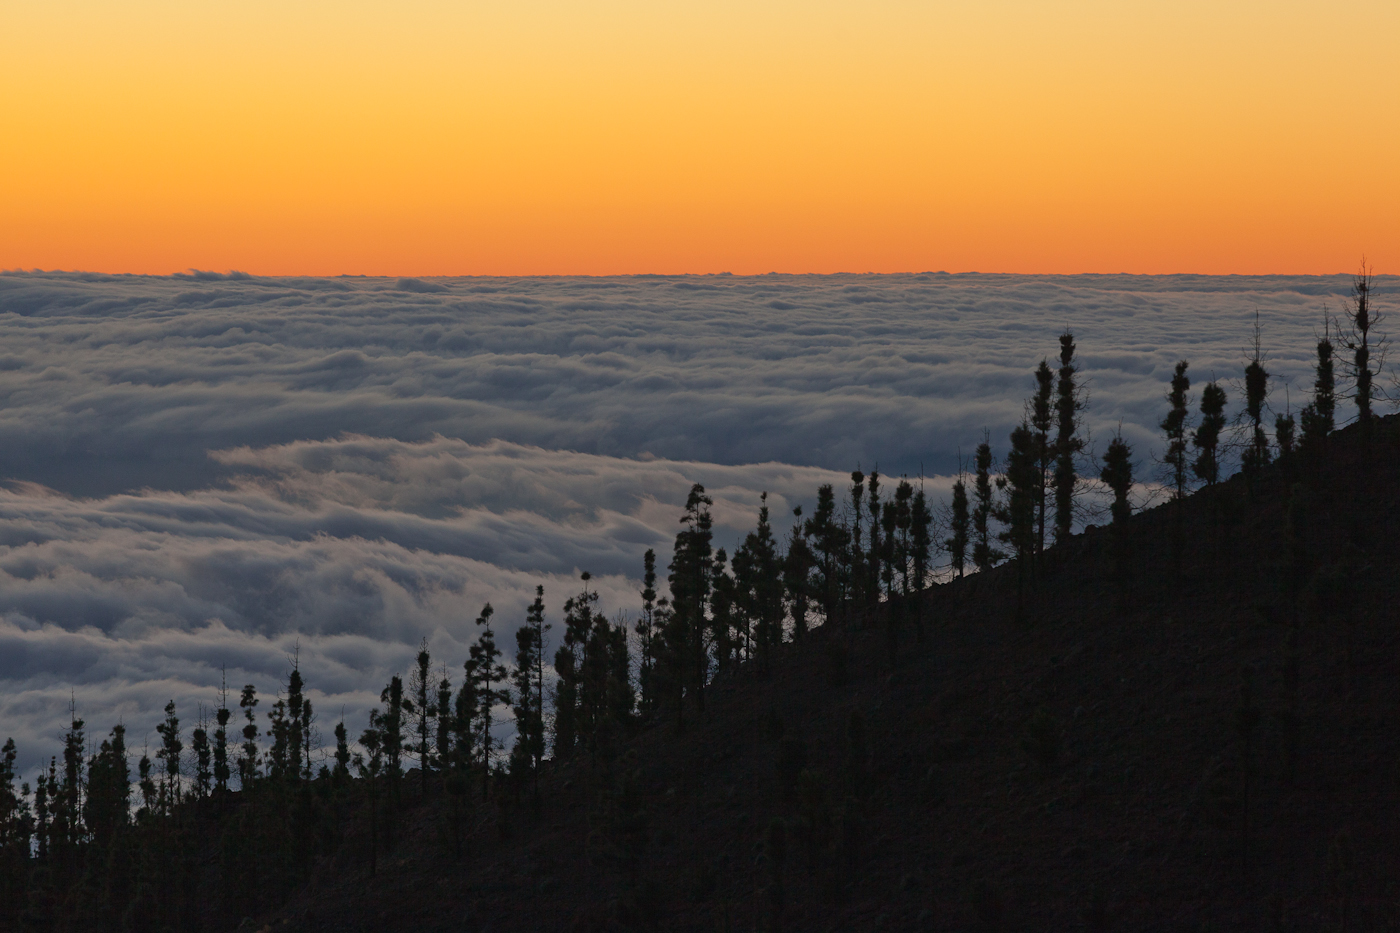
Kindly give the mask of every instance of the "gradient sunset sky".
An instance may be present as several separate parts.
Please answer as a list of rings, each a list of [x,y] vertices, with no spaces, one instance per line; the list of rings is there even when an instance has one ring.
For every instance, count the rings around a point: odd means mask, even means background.
[[[48,0],[7,4],[0,14],[0,267],[163,273],[195,268],[271,274],[560,274],[884,271],[1314,273],[1352,271],[1364,252],[1379,272],[1395,272],[1400,251],[1400,4],[1393,2],[1194,2],[906,2],[570,0],[214,3],[185,0]]]

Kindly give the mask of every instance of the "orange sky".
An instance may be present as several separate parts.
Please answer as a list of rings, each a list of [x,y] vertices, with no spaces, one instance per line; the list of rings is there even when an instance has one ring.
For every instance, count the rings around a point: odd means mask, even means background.
[[[1400,97],[1400,4],[1385,2],[918,2],[566,0],[209,3],[186,0],[45,0],[0,12],[0,267],[167,273],[195,268],[274,274],[540,274],[733,271],[1350,272],[1364,252],[1380,272],[1394,272],[1400,259]]]

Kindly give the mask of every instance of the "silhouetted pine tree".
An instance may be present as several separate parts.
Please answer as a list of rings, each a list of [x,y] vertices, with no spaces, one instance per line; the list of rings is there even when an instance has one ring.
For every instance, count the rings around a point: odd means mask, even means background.
[[[240,754],[237,761],[241,787],[245,792],[252,788],[258,776],[258,768],[259,750],[257,740],[259,733],[254,709],[258,703],[255,685],[248,684],[243,687],[240,699],[240,707],[244,712],[245,724],[242,730],[243,741]]]
[[[287,688],[287,780],[293,784],[299,779],[310,779],[310,762],[309,747],[311,736],[311,704],[304,692],[305,683],[299,670],[299,656],[294,656],[292,668],[289,674]]]
[[[700,483],[691,488],[680,523],[685,527],[676,537],[668,581],[671,589],[675,647],[679,652],[678,688],[692,692],[697,710],[704,711],[704,688],[709,672],[707,611],[710,592],[712,556],[712,522],[709,508],[713,503]],[[677,703],[678,723],[683,721],[682,701]]]
[[[933,516],[928,504],[922,484],[913,497],[911,511],[910,564],[914,593],[916,638],[921,642],[924,636],[924,626],[923,609],[925,600],[922,595],[929,583],[932,555],[932,526]]]
[[[804,529],[815,557],[813,590],[821,602],[824,622],[829,624],[835,621],[840,598],[840,563],[849,533],[836,521],[834,487],[829,484],[824,484],[818,488],[818,501],[812,517],[805,522]]]
[[[812,573],[816,560],[808,543],[806,526],[802,519],[802,507],[797,505],[793,511],[795,521],[790,533],[787,551],[783,565],[783,580],[793,625],[792,634],[794,641],[802,638],[809,629],[808,617],[811,599]]]
[[[1075,346],[1072,333],[1066,330],[1059,338],[1061,349],[1055,403],[1057,432],[1055,443],[1056,466],[1053,480],[1056,500],[1055,533],[1056,542],[1067,540],[1070,535],[1073,518],[1073,499],[1077,480],[1075,459],[1084,447],[1084,440],[1078,436],[1080,413],[1085,406],[1076,378],[1078,369],[1074,361]]]
[[[555,682],[552,752],[554,760],[562,762],[572,758],[577,747],[579,736],[578,708],[582,658],[591,626],[591,606],[581,605],[571,597],[565,604],[564,627],[561,643],[554,656]]]
[[[1290,414],[1276,414],[1275,423],[1275,440],[1278,450],[1278,457],[1280,461],[1286,461],[1290,459],[1295,447],[1295,418]]]
[[[267,778],[274,785],[289,782],[295,774],[295,769],[291,762],[292,750],[289,721],[286,700],[280,696],[267,714],[269,723],[267,734],[272,740],[267,753]]]
[[[61,770],[55,757],[51,757],[47,773],[40,772],[35,798],[38,861],[36,872],[31,876],[26,919],[42,928],[53,925],[61,896],[71,885],[73,854],[69,846],[69,820],[65,804]]]
[[[31,829],[25,822],[28,812],[27,801],[28,791],[21,792],[15,785],[16,775],[15,764],[18,754],[14,739],[9,737],[0,752],[0,859],[5,859],[4,864],[12,868],[15,863],[7,857],[13,855],[28,860]]]
[[[500,662],[501,653],[495,642],[491,622],[494,611],[489,603],[484,606],[476,623],[482,630],[469,650],[469,657],[464,666],[465,673],[462,693],[470,692],[470,740],[472,748],[471,757],[481,770],[483,797],[489,794],[489,780],[493,756],[498,744],[492,733],[494,722],[493,710],[497,703],[510,703],[509,693],[497,685],[508,679],[506,669]]]
[[[451,682],[446,666],[444,664],[438,684],[434,705],[435,717],[435,742],[434,755],[445,789],[448,773],[452,770],[454,736],[453,727],[453,694]]]
[[[1121,613],[1129,610],[1128,584],[1132,566],[1131,543],[1124,526],[1131,513],[1130,493],[1133,483],[1131,449],[1119,433],[1113,439],[1104,455],[1100,479],[1113,491],[1114,499],[1111,506],[1113,543],[1112,548],[1118,607]]]
[[[1131,514],[1131,507],[1129,497],[1133,483],[1133,475],[1131,459],[1131,448],[1120,434],[1113,438],[1103,458],[1104,463],[1100,479],[1114,492],[1114,498],[1111,508],[1113,523],[1122,524]]]
[[[1190,381],[1187,375],[1188,363],[1184,359],[1176,363],[1167,400],[1170,407],[1167,415],[1160,425],[1166,437],[1167,445],[1163,461],[1169,469],[1174,498],[1181,499],[1187,494],[1190,474],[1187,453],[1187,433],[1189,417],[1189,397]]]
[[[683,661],[687,656],[687,640],[684,628],[677,619],[668,597],[662,597],[656,602],[655,615],[655,630],[657,634],[652,643],[655,660],[652,671],[653,694],[656,699],[656,709],[676,713],[678,727],[682,724],[679,708],[684,693],[683,670]]]
[[[378,709],[370,711],[367,729],[363,731],[359,741],[364,753],[357,753],[354,760],[361,779],[369,805],[370,817],[370,876],[377,875],[377,856],[379,848],[379,801],[383,795],[381,786],[384,772],[383,724],[382,715]]]
[[[191,734],[191,748],[195,758],[194,793],[197,798],[202,799],[210,795],[212,784],[212,758],[205,715],[201,706],[200,718]]]
[[[536,587],[536,594],[527,614],[527,625],[532,631],[535,650],[534,659],[535,663],[533,672],[534,708],[537,719],[535,744],[532,749],[536,770],[542,760],[545,748],[543,731],[545,700],[545,681],[543,660],[547,642],[547,634],[553,626],[545,623],[545,606],[543,600],[543,585]],[[653,564],[651,576],[653,587],[655,578],[653,557]]]
[[[625,624],[610,624],[606,616],[596,610],[597,594],[591,591],[586,596],[593,620],[584,656],[580,689],[580,720],[583,724],[584,744],[593,760],[610,764],[615,757],[620,740],[631,719],[635,698],[631,685],[630,663]]]
[[[1009,555],[1016,559],[1016,612],[1018,619],[1024,615],[1027,589],[1033,577],[1037,552],[1036,497],[1039,481],[1039,468],[1034,431],[1024,422],[1011,432],[1005,473],[996,480],[997,488],[1006,492],[1002,503],[993,509],[993,514],[1005,527],[996,538],[1010,547]]]
[[[336,764],[332,773],[332,780],[338,786],[342,786],[348,780],[350,772],[351,755],[348,744],[348,733],[343,719],[336,724],[334,731],[336,742],[335,760]]]
[[[227,791],[231,774],[228,753],[228,726],[231,719],[231,712],[227,704],[226,676],[221,682],[220,704],[216,714],[216,727],[212,751],[214,787],[215,793],[222,794]]]
[[[84,770],[84,721],[77,717],[74,704],[70,701],[70,725],[64,737],[62,782],[56,797],[52,799],[55,832],[60,841],[63,851],[59,859],[63,873],[70,876],[76,870],[77,854],[76,850],[82,840],[83,830],[81,817]]]
[[[897,576],[896,568],[897,552],[898,506],[893,499],[884,501],[878,524],[872,520],[872,528],[878,525],[880,546],[877,565],[880,572],[880,581],[885,595],[884,608],[888,660],[892,667],[898,663],[898,631],[902,621],[902,605],[896,584]],[[878,587],[875,592],[878,599],[880,591]]]
[[[125,744],[125,728],[120,724],[114,727],[88,762],[87,791],[83,817],[90,842],[85,858],[87,869],[82,892],[75,900],[72,918],[76,924],[93,929],[118,929],[117,921],[131,900],[129,890],[131,839],[129,835],[131,807],[130,773]]]
[[[300,729],[301,747],[302,781],[310,781],[312,774],[312,753],[313,743],[317,738],[314,728],[315,717],[312,702],[309,697],[304,697],[301,706]]]
[[[1335,400],[1334,347],[1330,338],[1330,320],[1324,314],[1324,334],[1317,344],[1316,350],[1317,354],[1313,399],[1301,412],[1301,447],[1310,456],[1320,452],[1326,439],[1335,428]]]
[[[713,560],[710,605],[710,640],[713,645],[716,664],[719,670],[724,670],[741,657],[747,657],[751,632],[747,614],[735,608],[738,596],[736,582],[727,569],[728,556],[722,547],[716,551]]]
[[[128,825],[130,813],[130,774],[125,745],[125,727],[119,724],[113,728],[89,763],[88,782],[88,797],[85,809],[85,820],[95,846],[102,851],[107,850],[118,833]]]
[[[426,799],[428,791],[428,776],[433,764],[434,734],[437,712],[431,674],[431,657],[424,637],[420,644],[420,649],[415,658],[415,666],[410,675],[409,688],[414,739],[409,750],[419,761],[421,796]]]
[[[179,803],[181,794],[181,758],[184,746],[180,736],[180,727],[173,698],[165,707],[165,720],[155,727],[162,740],[162,746],[157,752],[157,758],[162,762],[164,774],[160,787],[161,813],[166,816]]]
[[[1051,429],[1055,426],[1055,409],[1053,403],[1055,373],[1043,358],[1035,373],[1037,387],[1030,408],[1030,426],[1034,432],[1034,443],[1039,477],[1036,489],[1035,505],[1036,509],[1036,554],[1043,552],[1046,540],[1048,491],[1055,459],[1055,450],[1050,438]]]
[[[852,484],[850,489],[851,509],[851,521],[846,551],[848,590],[846,597],[858,607],[866,602],[866,590],[867,572],[865,566],[864,519],[865,474],[858,469],[851,473]]]
[[[911,566],[913,546],[911,536],[913,519],[912,504],[915,490],[906,478],[897,483],[894,499],[894,517],[890,537],[892,543],[888,549],[891,563],[898,586],[901,619],[906,615],[911,595]]]
[[[1218,481],[1220,468],[1218,453],[1220,435],[1225,425],[1224,409],[1227,401],[1226,392],[1214,381],[1210,381],[1203,390],[1201,404],[1201,420],[1193,435],[1193,445],[1198,452],[1197,458],[1193,463],[1193,470],[1196,476],[1208,485],[1213,485]]]
[[[159,794],[155,780],[152,776],[152,763],[148,753],[144,752],[138,762],[138,789],[141,794],[142,806],[136,815],[139,821],[144,816],[148,821],[156,816]]]
[[[870,541],[866,561],[866,581],[864,590],[867,606],[878,606],[881,592],[881,585],[885,578],[883,566],[887,555],[884,540],[882,517],[882,505],[879,494],[880,487],[878,470],[872,470],[867,481],[869,520],[869,537]]]
[[[34,794],[35,804],[35,828],[34,835],[37,857],[42,861],[49,855],[50,803],[51,796],[56,796],[57,791],[56,762],[52,758],[47,774],[41,772],[37,780]],[[143,757],[146,770],[149,771],[149,759]]]
[[[517,736],[511,755],[511,771],[522,780],[528,775],[535,780],[534,789],[537,795],[537,770],[544,753],[543,678],[543,637],[548,627],[544,622],[543,586],[537,586],[535,600],[528,610],[526,624],[517,630],[515,664],[512,679],[514,694],[512,710],[515,717]]]
[[[976,504],[972,514],[973,563],[979,571],[987,570],[1006,555],[992,547],[989,521],[993,514],[993,496],[991,475],[992,455],[989,441],[985,440],[977,448],[974,456],[975,476],[975,494]]]
[[[1384,362],[1384,339],[1374,339],[1371,332],[1383,319],[1371,306],[1372,272],[1363,260],[1360,270],[1353,278],[1351,308],[1347,311],[1348,333],[1345,344],[1352,354],[1348,364],[1348,375],[1353,382],[1358,422],[1363,425],[1363,432],[1368,430],[1372,412],[1374,377],[1379,374]]]
[[[385,706],[379,726],[383,755],[387,797],[391,810],[397,811],[401,797],[402,762],[404,731],[405,700],[402,679],[396,673],[381,693],[381,702]],[[394,823],[392,819],[388,821],[387,843],[391,848],[394,843],[393,829]]]
[[[29,790],[27,785],[15,787],[17,750],[14,741],[11,737],[0,750],[0,929],[20,930],[32,852],[33,824],[27,801]]]
[[[997,486],[1006,491],[1006,497],[1000,508],[994,509],[994,516],[1007,527],[996,538],[1011,547],[1011,554],[1018,562],[1018,590],[1023,588],[1034,560],[1036,540],[1036,498],[1038,465],[1034,434],[1029,425],[1024,422],[1011,432],[1005,474],[997,479]]]
[[[1269,444],[1263,426],[1263,408],[1267,398],[1269,373],[1264,369],[1260,341],[1260,326],[1256,314],[1253,354],[1245,370],[1245,385],[1246,401],[1244,413],[1248,418],[1252,427],[1250,440],[1242,457],[1242,471],[1251,484],[1270,460]]]
[[[944,544],[950,555],[951,568],[960,578],[965,572],[970,534],[970,523],[969,506],[965,482],[961,475],[952,488],[950,525],[951,535]]]
[[[656,615],[657,605],[655,551],[649,548],[644,555],[643,588],[641,592],[642,610],[635,627],[638,636],[640,657],[639,664],[640,710],[644,715],[655,711],[659,703],[658,686],[655,680],[657,653],[661,645],[658,622]]]
[[[748,534],[734,555],[735,586],[737,609],[751,621],[753,634],[753,653],[761,674],[769,673],[773,651],[782,639],[782,625],[784,617],[782,565],[770,524],[766,491],[761,497],[758,525],[755,531]]]

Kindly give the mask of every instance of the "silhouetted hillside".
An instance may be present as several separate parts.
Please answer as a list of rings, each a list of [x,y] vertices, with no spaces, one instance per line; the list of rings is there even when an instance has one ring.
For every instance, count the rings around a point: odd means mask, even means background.
[[[1131,518],[1122,529],[1094,529],[1046,552],[1043,565],[1024,590],[1014,563],[934,588],[923,597],[924,640],[905,624],[891,653],[884,619],[866,615],[779,646],[767,679],[751,663],[721,674],[683,730],[655,716],[612,757],[544,766],[539,809],[505,791],[467,808],[461,856],[452,854],[442,790],[409,779],[393,846],[370,878],[367,808],[356,797],[341,805],[342,838],[283,907],[244,920],[232,904],[204,917],[208,929],[469,931],[604,930],[1357,930],[1391,928],[1400,921],[1400,642],[1395,607],[1400,575],[1400,421],[1379,420],[1367,442],[1355,425],[1331,437],[1321,466],[1292,458],[1265,468],[1250,490],[1241,476]]]

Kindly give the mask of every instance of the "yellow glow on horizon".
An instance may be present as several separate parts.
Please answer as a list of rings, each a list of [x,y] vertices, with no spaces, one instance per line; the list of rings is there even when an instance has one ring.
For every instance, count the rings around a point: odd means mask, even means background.
[[[8,105],[0,161],[0,266],[167,273],[193,267],[275,273],[462,274],[961,270],[1045,272],[1330,272],[1351,269],[1363,251],[1388,272],[1400,254],[1400,177],[1391,164],[1400,148],[1400,68],[1385,39],[1400,30],[1400,8],[1390,2],[1129,4],[1104,2],[862,3],[427,2],[243,3],[235,9],[185,2],[51,0],[0,14],[0,85]]]

